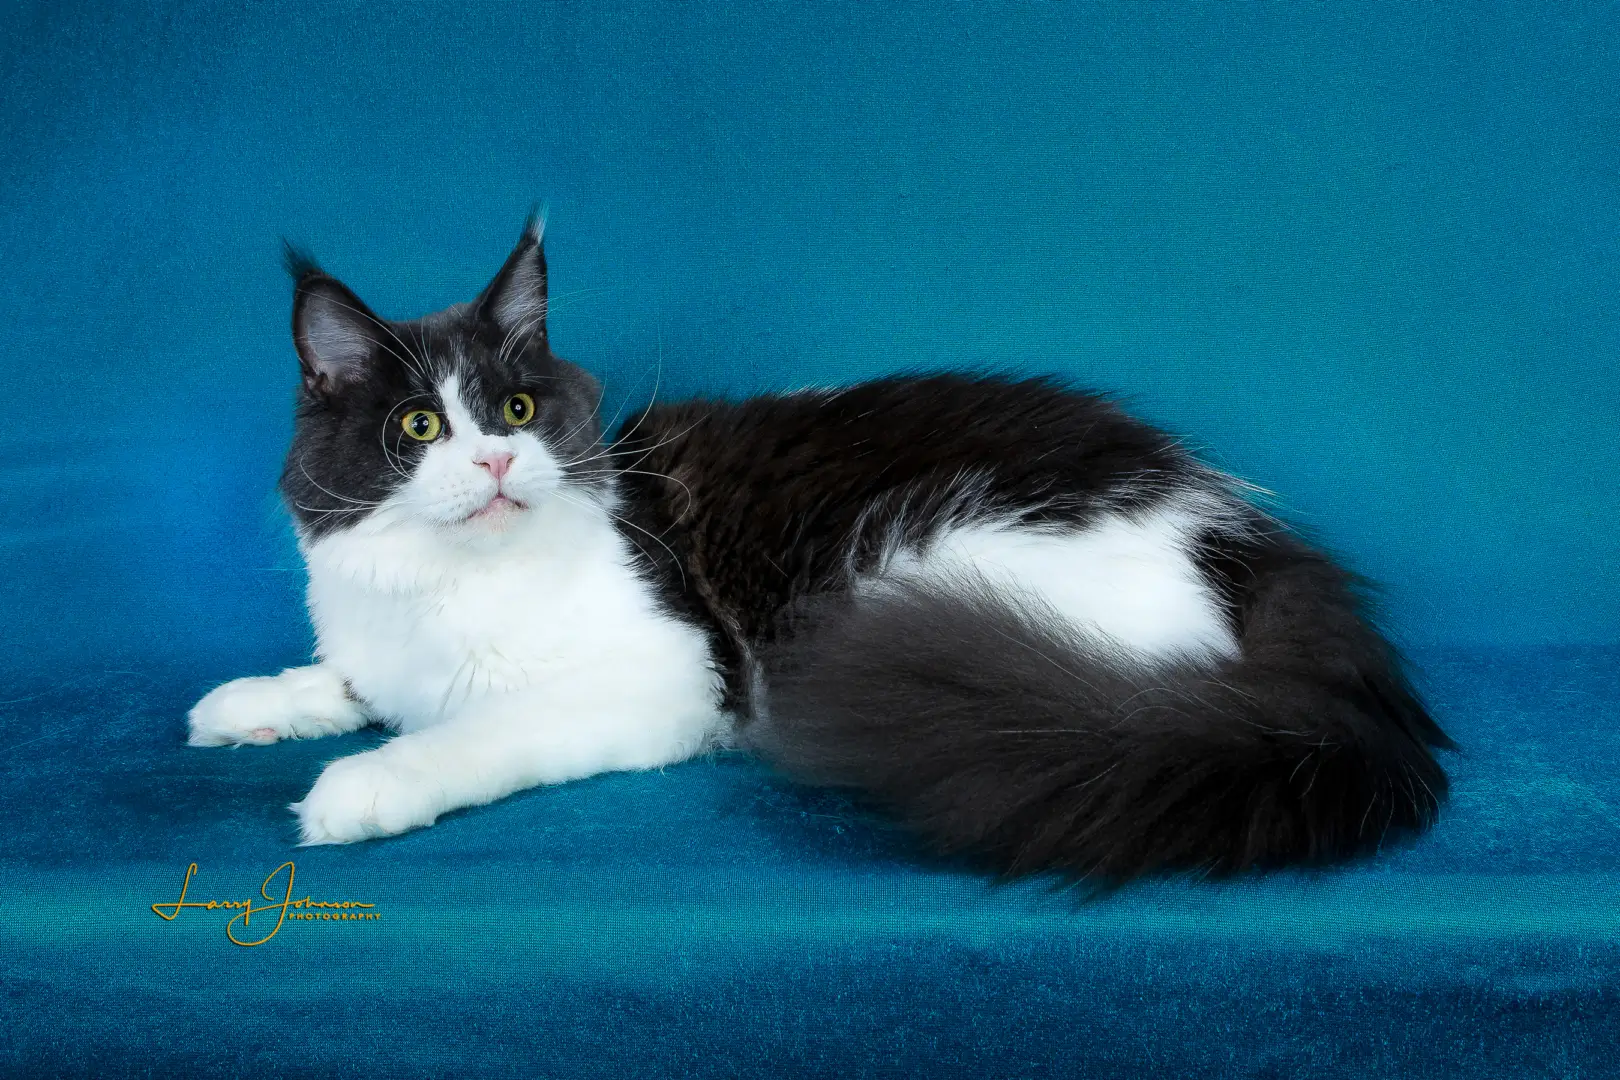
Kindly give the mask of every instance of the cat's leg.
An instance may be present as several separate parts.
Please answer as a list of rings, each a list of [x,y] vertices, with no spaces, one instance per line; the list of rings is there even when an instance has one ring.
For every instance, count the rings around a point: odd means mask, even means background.
[[[723,740],[730,724],[716,706],[717,692],[683,710],[675,701],[599,702],[591,709],[540,702],[530,695],[490,699],[443,724],[394,738],[377,749],[330,762],[304,800],[289,807],[299,816],[302,844],[344,843],[398,833],[432,824],[441,814],[457,808],[488,803],[525,788],[577,779],[604,772],[649,769],[688,759]]]
[[[241,678],[217,687],[197,703],[189,713],[189,743],[195,746],[262,745],[289,738],[313,738],[356,730],[366,725],[369,719],[362,705],[351,697],[342,676],[325,663],[287,670],[275,676]]]

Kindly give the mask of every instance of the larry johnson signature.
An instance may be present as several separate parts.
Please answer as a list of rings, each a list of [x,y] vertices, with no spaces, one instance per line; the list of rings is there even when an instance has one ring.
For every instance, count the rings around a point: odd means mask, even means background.
[[[357,909],[374,909],[374,904],[355,901],[314,901],[307,895],[301,899],[293,900],[295,873],[294,863],[288,860],[272,871],[261,886],[261,896],[268,902],[258,906],[252,899],[233,901],[227,900],[187,901],[190,880],[199,868],[194,861],[187,869],[178,901],[150,905],[153,912],[167,921],[174,921],[182,909],[193,908],[208,910],[236,910],[240,912],[227,923],[226,934],[233,943],[246,947],[261,945],[278,933],[286,919],[320,919],[371,920],[380,917],[376,912]],[[252,915],[277,911],[275,925],[257,940],[244,940],[234,932],[238,922],[245,931],[249,928]],[[285,870],[286,877],[284,893],[279,899],[270,893],[270,887]]]

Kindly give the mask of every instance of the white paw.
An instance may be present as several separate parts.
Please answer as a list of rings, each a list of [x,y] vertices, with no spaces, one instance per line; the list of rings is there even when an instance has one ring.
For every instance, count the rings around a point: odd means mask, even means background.
[[[424,774],[400,770],[382,749],[358,754],[329,763],[303,801],[289,805],[299,818],[302,845],[345,843],[395,834],[434,823],[440,811],[437,786]]]
[[[241,678],[220,686],[201,699],[189,712],[189,743],[194,746],[263,745],[287,738],[312,738],[354,730],[366,723],[362,708],[348,697],[340,678],[318,667],[290,669],[277,676]]]

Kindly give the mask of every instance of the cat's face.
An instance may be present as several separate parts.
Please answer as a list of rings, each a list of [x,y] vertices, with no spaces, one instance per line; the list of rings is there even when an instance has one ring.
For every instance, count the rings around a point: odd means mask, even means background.
[[[294,437],[280,486],[304,537],[312,540],[359,524],[427,526],[455,539],[501,534],[548,499],[597,500],[610,490],[611,475],[600,455],[599,387],[587,373],[550,353],[545,328],[546,269],[538,231],[530,227],[493,282],[478,299],[413,322],[391,322],[374,315],[346,286],[296,257],[293,328],[303,374]]]

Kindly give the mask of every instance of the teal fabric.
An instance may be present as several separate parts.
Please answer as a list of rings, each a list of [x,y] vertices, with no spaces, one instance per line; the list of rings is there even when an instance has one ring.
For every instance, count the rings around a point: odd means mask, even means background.
[[[1094,902],[1038,883],[998,888],[959,868],[937,865],[836,797],[790,788],[740,756],[717,757],[650,774],[606,776],[451,815],[427,831],[354,847],[298,849],[286,802],[299,797],[328,758],[376,744],[376,734],[231,751],[185,748],[176,719],[205,679],[99,673],[3,706],[0,975],[11,1006],[0,1036],[4,1058],[17,1073],[303,1076],[1104,1076],[1607,1076],[1620,1038],[1620,827],[1613,795],[1620,764],[1620,648],[1445,653],[1423,656],[1430,691],[1467,750],[1455,763],[1457,794],[1442,827],[1427,840],[1354,869],[1225,884],[1162,882]],[[178,900],[187,865],[198,864],[187,899],[246,899],[286,859],[296,862],[296,897],[375,903],[372,922],[287,922],[262,946],[236,947],[225,936],[231,912],[185,910],[166,923],[149,906]],[[234,928],[247,941],[274,929],[274,922]]]
[[[1620,172],[1620,13],[1612,4],[1380,5],[592,3],[368,5],[12,2],[0,40],[0,366],[8,406],[0,468],[0,686],[0,1067],[21,1075],[251,1070],[256,1074],[798,1075],[1606,1075],[1620,1024],[1620,743],[1620,394]],[[1361,868],[1221,886],[1164,882],[1085,905],[1040,883],[1001,889],[925,858],[835,797],[793,790],[739,757],[533,792],[392,842],[297,851],[287,811],[328,758],[372,744],[378,735],[232,752],[183,747],[183,710],[213,682],[302,661],[310,648],[295,549],[273,494],[295,379],[278,239],[302,241],[382,312],[406,317],[472,296],[501,261],[532,201],[549,202],[554,346],[605,378],[612,410],[646,397],[784,388],[941,364],[1058,372],[1115,393],[1276,495],[1274,504],[1385,586],[1381,604],[1462,749],[1452,806],[1434,835]],[[378,920],[289,924],[261,947],[231,946],[220,911],[157,917],[194,861],[193,897],[243,897],[289,858],[312,896],[375,902]]]

